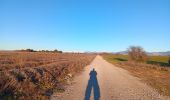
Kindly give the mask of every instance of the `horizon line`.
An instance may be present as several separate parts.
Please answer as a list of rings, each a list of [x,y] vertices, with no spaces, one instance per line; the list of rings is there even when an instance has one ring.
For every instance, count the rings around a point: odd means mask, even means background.
[[[106,50],[101,51],[97,51],[83,50],[68,50],[54,49],[32,49],[36,51],[46,50],[53,51],[54,50],[58,50],[64,52],[73,52],[84,53],[88,52],[101,53],[106,53],[104,52],[109,53],[115,53],[126,52],[127,50],[113,51],[104,51]],[[12,51],[23,50],[27,50],[25,49],[0,49],[0,51]],[[149,53],[152,52],[169,52],[170,50],[158,51],[149,51],[146,50],[144,51]],[[29,48],[28,48],[26,49],[31,49]]]

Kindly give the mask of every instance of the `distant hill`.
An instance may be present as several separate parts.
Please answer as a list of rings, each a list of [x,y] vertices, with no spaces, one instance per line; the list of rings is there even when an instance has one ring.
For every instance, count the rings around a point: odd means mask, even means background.
[[[148,55],[156,55],[165,56],[170,55],[170,51],[166,51],[168,52],[147,52]],[[113,52],[113,54],[120,54],[127,55],[128,53],[128,51],[122,51],[120,52]]]
[[[170,55],[170,51],[166,51],[168,52],[148,52],[148,55],[158,55],[165,56]]]
[[[121,51],[119,52],[114,52],[114,54],[120,54],[127,55],[128,53],[128,51]]]

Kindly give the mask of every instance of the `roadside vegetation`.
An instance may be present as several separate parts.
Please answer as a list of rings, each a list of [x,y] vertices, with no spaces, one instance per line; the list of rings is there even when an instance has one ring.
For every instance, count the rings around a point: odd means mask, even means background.
[[[128,50],[128,55],[116,54],[110,54],[104,53],[106,54],[101,54],[105,60],[110,61],[108,62],[112,63],[117,66],[123,68],[127,70],[133,75],[140,78],[140,79],[156,89],[162,94],[165,95],[170,96],[170,57],[168,56],[150,56],[146,55],[145,51],[140,47],[130,47]]]
[[[76,73],[80,72],[85,66],[91,63],[95,56],[94,54],[69,53],[62,53],[57,50],[53,52],[34,52],[30,49],[29,52],[23,51],[25,52],[0,52],[0,100],[26,100],[24,99],[31,100],[45,100],[49,99],[52,94],[56,92],[63,92],[65,88],[64,87],[68,80],[73,77]]]

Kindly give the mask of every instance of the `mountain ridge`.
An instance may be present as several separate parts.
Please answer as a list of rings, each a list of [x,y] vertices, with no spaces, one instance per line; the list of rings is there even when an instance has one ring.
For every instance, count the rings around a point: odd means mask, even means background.
[[[166,56],[170,56],[170,51],[165,51],[167,52],[145,52],[149,55],[153,55]],[[128,51],[122,51],[120,52],[113,52],[113,54],[120,54],[127,55],[128,53]]]

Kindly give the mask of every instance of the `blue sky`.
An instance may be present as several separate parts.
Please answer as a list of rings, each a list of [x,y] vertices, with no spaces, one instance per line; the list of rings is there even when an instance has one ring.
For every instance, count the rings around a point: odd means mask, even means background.
[[[129,46],[134,45],[142,46],[146,51],[166,51],[170,50],[170,0],[0,0],[0,50],[12,50],[25,48],[40,49],[47,49],[51,50],[56,49],[67,51],[103,51],[114,52],[126,50]]]

